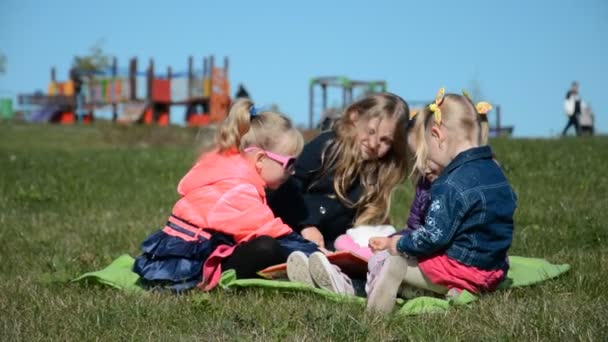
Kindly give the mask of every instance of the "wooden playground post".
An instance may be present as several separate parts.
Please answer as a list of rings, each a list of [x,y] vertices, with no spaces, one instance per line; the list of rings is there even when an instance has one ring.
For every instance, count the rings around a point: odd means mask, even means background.
[[[147,90],[146,92],[148,101],[152,101],[152,86],[154,75],[154,63],[153,59],[149,59],[149,66],[147,72]]]
[[[500,136],[501,134],[501,112],[500,105],[497,105],[496,108],[497,122],[496,124],[497,136]]]
[[[210,117],[211,111],[211,105],[210,94],[205,93],[206,79],[210,73],[209,70],[209,62],[207,57],[203,57],[203,73],[202,77],[203,81],[203,89],[202,94],[204,99],[206,95],[210,96],[207,99],[206,103],[206,107],[204,111],[206,110],[207,115]]]
[[[209,60],[209,76],[211,81],[210,82],[210,98],[213,93],[214,85],[213,79],[214,63],[214,55],[210,55]]]
[[[327,84],[323,83],[321,84],[322,92],[322,108],[323,112],[325,112],[327,108]]]
[[[203,59],[203,79],[206,75],[207,77],[208,69],[208,59],[209,58],[205,57]]]
[[[172,67],[168,65],[167,70],[167,79],[169,83],[169,103],[164,103],[161,105],[159,105],[160,109],[159,110],[158,116],[156,119],[156,123],[161,126],[168,125],[170,121],[170,111],[171,103],[170,86],[171,80],[173,76],[172,71]],[[166,122],[164,118],[164,117],[166,114]]]
[[[192,89],[194,80],[193,69],[193,57],[189,55],[188,62],[188,72],[187,91],[187,99],[191,99],[192,97]]]
[[[76,73],[76,69],[72,67],[69,71],[69,75],[68,80],[73,83],[74,89],[73,93],[71,96],[71,102],[74,103],[73,113],[74,113],[75,122],[81,121],[82,113],[82,104],[79,96],[81,89],[76,87],[78,79]]]
[[[152,90],[154,77],[154,62],[152,58],[149,61],[149,66],[147,72],[147,99],[148,107],[144,113],[144,124],[151,124],[151,122],[146,122],[147,120],[154,121],[154,117],[156,116],[154,103],[153,98]],[[152,112],[149,118],[147,113],[146,113],[149,109]]]
[[[135,57],[130,60],[129,65],[129,83],[130,89],[129,100],[133,101],[136,100],[136,88],[137,84],[136,80],[137,68],[137,57]]]
[[[56,81],[56,70],[54,66],[51,69],[51,80],[54,84]]]
[[[214,119],[215,117],[214,107],[215,97],[213,96],[214,90],[214,82],[213,78],[214,70],[214,55],[210,55],[209,58],[209,77],[210,81],[209,82],[210,86],[208,104],[208,108],[210,121]]]
[[[112,63],[112,79],[113,87],[110,87],[110,90],[112,90],[111,98],[112,100],[112,122],[116,122],[117,120],[117,113],[116,94],[116,90],[115,92],[116,87],[117,65],[117,58],[113,56]]]

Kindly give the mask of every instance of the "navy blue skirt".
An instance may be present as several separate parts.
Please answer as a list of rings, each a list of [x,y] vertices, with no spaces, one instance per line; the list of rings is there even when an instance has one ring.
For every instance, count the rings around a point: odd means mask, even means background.
[[[178,292],[186,291],[193,288],[202,281],[202,266],[217,246],[222,245],[234,246],[235,242],[230,236],[216,232],[212,233],[210,239],[200,238],[196,241],[186,241],[178,237],[169,235],[160,230],[146,237],[141,246],[142,254],[135,259],[133,271],[140,276],[139,284],[144,288],[156,290],[168,290]],[[298,233],[291,233],[283,237],[276,239],[282,247],[282,251],[285,258],[293,251],[301,251],[308,255],[318,250],[317,245],[303,238]]]

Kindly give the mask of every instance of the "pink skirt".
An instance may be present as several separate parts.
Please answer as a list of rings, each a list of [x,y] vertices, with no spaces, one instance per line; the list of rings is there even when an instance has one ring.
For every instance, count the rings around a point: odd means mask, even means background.
[[[449,289],[466,290],[473,293],[495,290],[502,281],[506,272],[502,270],[483,270],[473,266],[465,265],[454,260],[445,255],[438,255],[425,259],[419,259],[418,262],[419,267],[423,274],[433,283],[445,286]]]

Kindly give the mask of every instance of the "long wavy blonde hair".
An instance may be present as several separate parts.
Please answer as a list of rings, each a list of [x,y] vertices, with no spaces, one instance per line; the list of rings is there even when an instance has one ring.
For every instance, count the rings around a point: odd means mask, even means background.
[[[304,141],[301,133],[293,124],[291,120],[282,114],[269,111],[265,111],[252,115],[253,102],[248,99],[239,99],[232,106],[227,117],[222,123],[218,129],[215,139],[215,148],[221,152],[237,149],[241,151],[250,146],[255,146],[259,148],[277,153],[284,153],[288,151],[297,155],[302,151]],[[281,139],[286,136],[288,139]]]
[[[394,188],[406,178],[408,170],[407,123],[409,116],[409,108],[406,102],[398,96],[390,93],[377,93],[366,97],[350,105],[336,122],[333,129],[336,134],[335,140],[325,148],[322,157],[322,164],[318,179],[329,173],[333,173],[334,179],[333,185],[336,196],[345,206],[358,209],[354,225],[371,224],[381,224],[389,222],[389,211]],[[374,160],[364,160],[358,147],[356,124],[359,120],[369,120],[373,118],[388,119],[395,120],[396,124],[392,145],[389,150],[382,158]],[[361,197],[355,202],[350,201],[346,195],[349,189],[357,179],[363,188]],[[312,182],[311,187],[316,183]]]

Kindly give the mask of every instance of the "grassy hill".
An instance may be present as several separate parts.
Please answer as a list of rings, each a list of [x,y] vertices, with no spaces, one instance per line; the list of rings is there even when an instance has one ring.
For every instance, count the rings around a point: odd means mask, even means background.
[[[138,254],[138,246],[145,236],[163,224],[177,196],[176,184],[192,163],[202,142],[210,134],[195,129],[98,125],[85,127],[37,126],[0,123],[0,333],[0,341],[33,340],[152,340],[175,341],[206,340],[516,340],[575,340],[608,341],[608,295],[606,289],[608,274],[608,138],[540,140],[492,140],[492,145],[503,168],[519,196],[514,242],[510,254],[545,258],[554,263],[570,263],[573,269],[563,277],[534,287],[505,291],[487,295],[469,309],[455,309],[446,314],[384,318],[366,314],[362,307],[352,304],[338,304],[309,294],[285,293],[256,289],[229,292],[195,293],[179,296],[164,294],[134,295],[102,287],[69,284],[62,281],[85,272],[102,268],[121,253]],[[404,223],[413,192],[410,183],[398,188],[391,216],[399,227]]]

